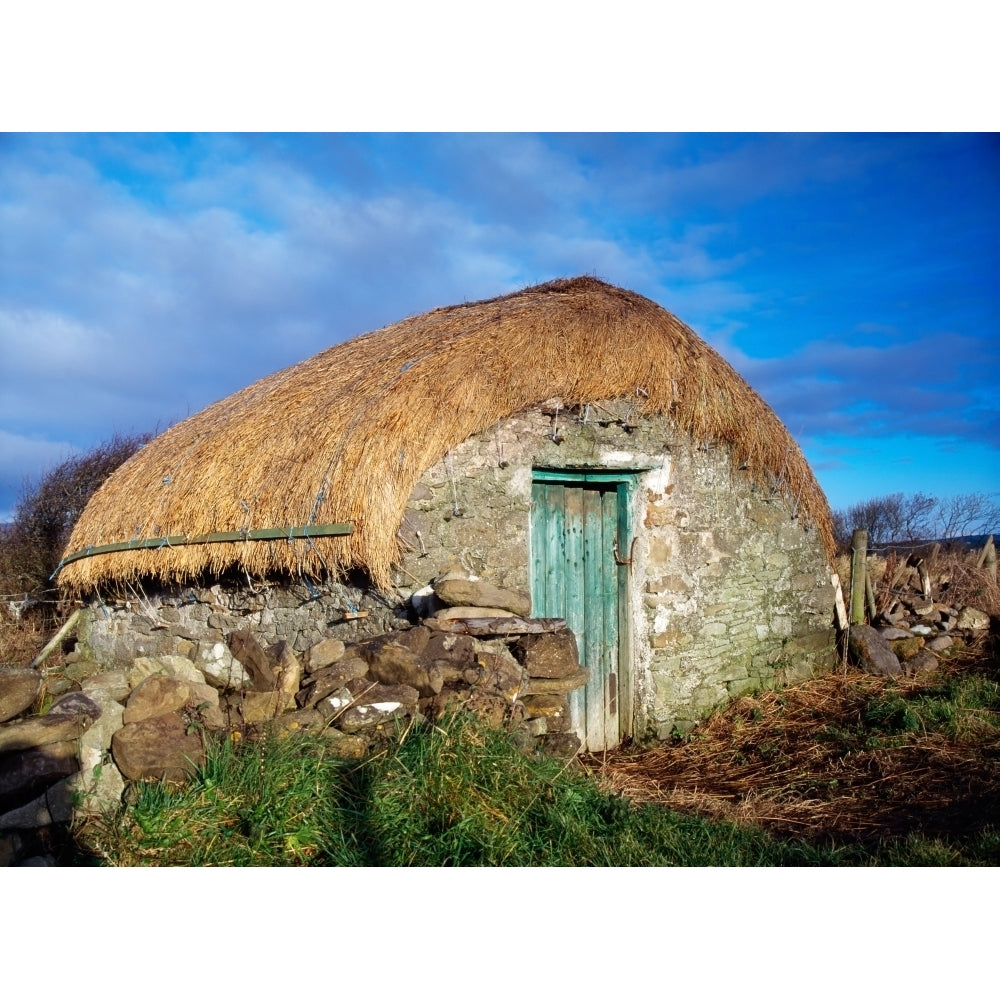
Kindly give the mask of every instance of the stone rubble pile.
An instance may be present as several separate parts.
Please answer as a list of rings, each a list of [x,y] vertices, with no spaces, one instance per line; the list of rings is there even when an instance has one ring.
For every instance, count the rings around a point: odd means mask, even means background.
[[[922,560],[918,566],[901,565],[889,585],[889,600],[884,610],[876,615],[871,624],[851,625],[848,636],[848,653],[853,663],[868,673],[886,676],[912,676],[937,669],[942,661],[980,641],[988,634],[991,624],[990,615],[984,611],[964,604],[956,606],[948,601],[949,579],[947,572],[937,575],[929,572]]]
[[[147,779],[182,780],[205,760],[205,733],[231,733],[237,739],[264,732],[310,731],[322,735],[341,759],[360,759],[414,720],[435,719],[454,707],[472,711],[490,725],[507,727],[523,748],[569,758],[581,748],[570,722],[569,694],[586,683],[573,634],[559,619],[531,619],[529,598],[450,571],[413,597],[420,623],[356,643],[326,636],[301,653],[284,640],[263,647],[249,629],[231,631],[224,642],[199,643],[190,655],[136,656],[126,668],[113,671],[70,652],[64,664],[50,670],[0,669],[0,864],[43,863],[22,857],[22,833],[103,811],[120,803],[127,782]]]

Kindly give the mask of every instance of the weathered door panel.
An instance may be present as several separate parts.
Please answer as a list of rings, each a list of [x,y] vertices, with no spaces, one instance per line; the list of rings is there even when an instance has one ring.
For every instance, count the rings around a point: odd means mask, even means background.
[[[627,483],[602,477],[591,482],[582,473],[579,481],[536,481],[533,486],[532,541],[532,595],[535,615],[565,618],[576,636],[581,662],[591,674],[587,685],[570,696],[571,722],[588,750],[614,748],[630,727],[622,716],[627,668],[626,643],[622,642],[627,577],[615,558],[616,542],[627,533]]]

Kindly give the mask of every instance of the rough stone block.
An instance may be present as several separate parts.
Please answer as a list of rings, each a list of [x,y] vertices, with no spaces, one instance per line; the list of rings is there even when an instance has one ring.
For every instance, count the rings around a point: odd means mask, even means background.
[[[568,628],[555,632],[521,636],[513,643],[513,653],[530,677],[537,678],[565,678],[576,674],[580,670],[579,654],[574,633]]]
[[[29,709],[41,691],[43,682],[43,675],[37,670],[14,668],[12,669],[0,669],[0,722],[6,721]]]
[[[180,715],[173,713],[150,718],[124,727],[115,734],[112,741],[112,751],[115,762],[124,777],[129,780],[150,778],[176,782],[186,780],[205,760],[203,741],[198,731],[189,731],[188,725]]]

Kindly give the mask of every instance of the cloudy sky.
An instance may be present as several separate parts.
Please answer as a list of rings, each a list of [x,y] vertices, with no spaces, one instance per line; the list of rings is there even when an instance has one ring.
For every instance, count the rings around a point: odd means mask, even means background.
[[[0,135],[0,520],[9,516],[26,480],[114,435],[161,429],[261,377],[353,336],[437,306],[493,296],[557,277],[590,274],[639,292],[674,312],[719,350],[776,410],[803,447],[834,507],[896,491],[949,495],[1000,490],[998,383],[1000,372],[1000,138],[974,134],[487,134],[133,135],[83,134]]]

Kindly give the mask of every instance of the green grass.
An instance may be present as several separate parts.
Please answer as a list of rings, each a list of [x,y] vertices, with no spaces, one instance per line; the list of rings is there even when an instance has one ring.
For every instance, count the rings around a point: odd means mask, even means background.
[[[911,733],[938,733],[965,745],[974,745],[988,741],[995,741],[1000,733],[1000,683],[978,672],[955,675],[943,675],[935,685],[914,691],[890,687],[869,699],[864,708],[861,721],[868,735],[876,738]]]
[[[897,865],[992,864],[1000,854],[998,835],[990,831],[962,847],[916,837],[875,847],[826,847],[772,836],[760,829],[684,815],[653,805],[637,806],[603,791],[584,772],[551,759],[523,754],[504,733],[483,728],[469,716],[455,716],[438,725],[414,729],[393,747],[361,763],[346,763],[331,756],[321,738],[300,736],[243,744],[221,741],[211,746],[207,764],[187,786],[137,785],[130,805],[77,831],[80,851],[109,865],[206,866],[504,866],[676,866]]]

